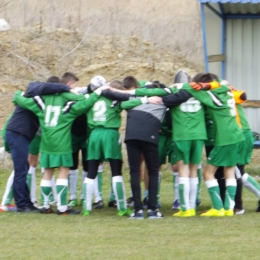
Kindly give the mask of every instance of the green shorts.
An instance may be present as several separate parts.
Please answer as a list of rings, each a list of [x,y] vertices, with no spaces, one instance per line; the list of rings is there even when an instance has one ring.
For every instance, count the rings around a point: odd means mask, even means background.
[[[88,141],[88,145],[87,160],[99,160],[104,161],[107,159],[115,159],[122,160],[121,147],[121,138],[119,133],[118,130],[114,129],[99,128],[95,128],[91,133]]]
[[[45,168],[49,168],[66,167],[72,167],[73,165],[73,163],[72,154],[51,154],[41,153],[40,160],[40,166]]]
[[[190,164],[188,163],[196,164],[200,164],[202,156],[202,151],[204,144],[204,140],[187,140],[183,141],[176,141],[174,142],[173,151],[175,158],[175,160],[176,162],[182,160],[184,161],[184,164]]]
[[[72,151],[73,153],[77,152],[82,149],[87,149],[87,135],[83,136],[76,136],[72,134]]]
[[[242,143],[241,141],[241,145],[239,153],[238,164],[241,165],[245,165],[250,163],[253,149],[254,147],[254,138],[251,131],[250,130],[245,132],[244,133],[245,140]]]
[[[41,136],[36,134],[32,141],[30,143],[29,149],[29,153],[33,155],[38,155],[39,153],[41,140]]]
[[[172,146],[171,135],[159,135],[158,149],[159,151],[159,165],[163,165],[163,164],[167,163],[167,157],[168,155],[168,160],[169,162],[171,157],[172,151]]]
[[[240,152],[244,141],[233,144],[222,146],[215,146],[210,153],[208,158],[207,159],[207,163],[215,166],[232,167],[237,165],[240,158]]]

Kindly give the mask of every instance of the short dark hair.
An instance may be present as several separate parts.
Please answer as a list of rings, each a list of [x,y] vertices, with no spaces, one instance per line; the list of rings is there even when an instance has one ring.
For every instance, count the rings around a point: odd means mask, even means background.
[[[124,90],[124,88],[123,83],[119,80],[113,80],[110,82],[110,86],[113,88],[117,89]]]
[[[52,76],[48,78],[46,82],[59,83],[60,83],[60,78],[56,76]]]
[[[193,82],[197,82],[208,83],[214,81],[219,81],[219,79],[217,75],[212,73],[199,73],[195,75],[192,80]]]
[[[136,78],[135,78],[132,76],[128,76],[124,78],[123,81],[123,85],[125,89],[129,89],[133,87],[136,88],[140,87],[139,86],[137,81]]]
[[[79,80],[77,76],[74,74],[70,72],[67,72],[63,74],[61,78],[61,82],[60,80],[61,83],[66,85],[67,83],[72,82],[77,82]]]

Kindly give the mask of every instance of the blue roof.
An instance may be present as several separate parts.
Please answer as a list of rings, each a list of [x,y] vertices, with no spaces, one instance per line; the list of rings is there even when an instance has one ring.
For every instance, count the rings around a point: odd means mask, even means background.
[[[239,3],[243,4],[250,3],[255,4],[260,3],[260,0],[198,0],[199,2],[204,3]]]

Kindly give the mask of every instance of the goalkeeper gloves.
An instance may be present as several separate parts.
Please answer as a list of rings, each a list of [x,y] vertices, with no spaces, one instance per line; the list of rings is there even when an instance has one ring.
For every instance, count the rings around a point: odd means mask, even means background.
[[[220,87],[220,84],[218,82],[214,81],[213,82],[207,83],[198,82],[198,83],[196,82],[192,82],[188,84],[194,89],[197,90],[209,90],[214,89]]]

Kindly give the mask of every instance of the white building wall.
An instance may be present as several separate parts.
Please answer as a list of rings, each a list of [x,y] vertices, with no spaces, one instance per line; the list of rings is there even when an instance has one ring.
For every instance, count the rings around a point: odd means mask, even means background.
[[[245,90],[247,93],[248,100],[260,100],[260,82],[259,78],[260,74],[260,20],[245,19],[247,20],[228,20],[227,23],[227,48],[226,46],[227,58],[226,73],[228,81],[237,88]]]
[[[222,22],[221,18],[212,12],[209,8],[205,6],[205,16],[206,26],[207,46],[208,56],[213,55],[217,55],[222,54],[221,38],[222,32]],[[210,63],[209,64],[209,71],[216,74],[220,77],[221,77],[221,62],[212,62]],[[220,12],[217,5],[212,5],[216,10]]]
[[[260,108],[244,108],[245,113],[247,117],[248,121],[252,131],[256,131],[254,132],[260,133]]]

